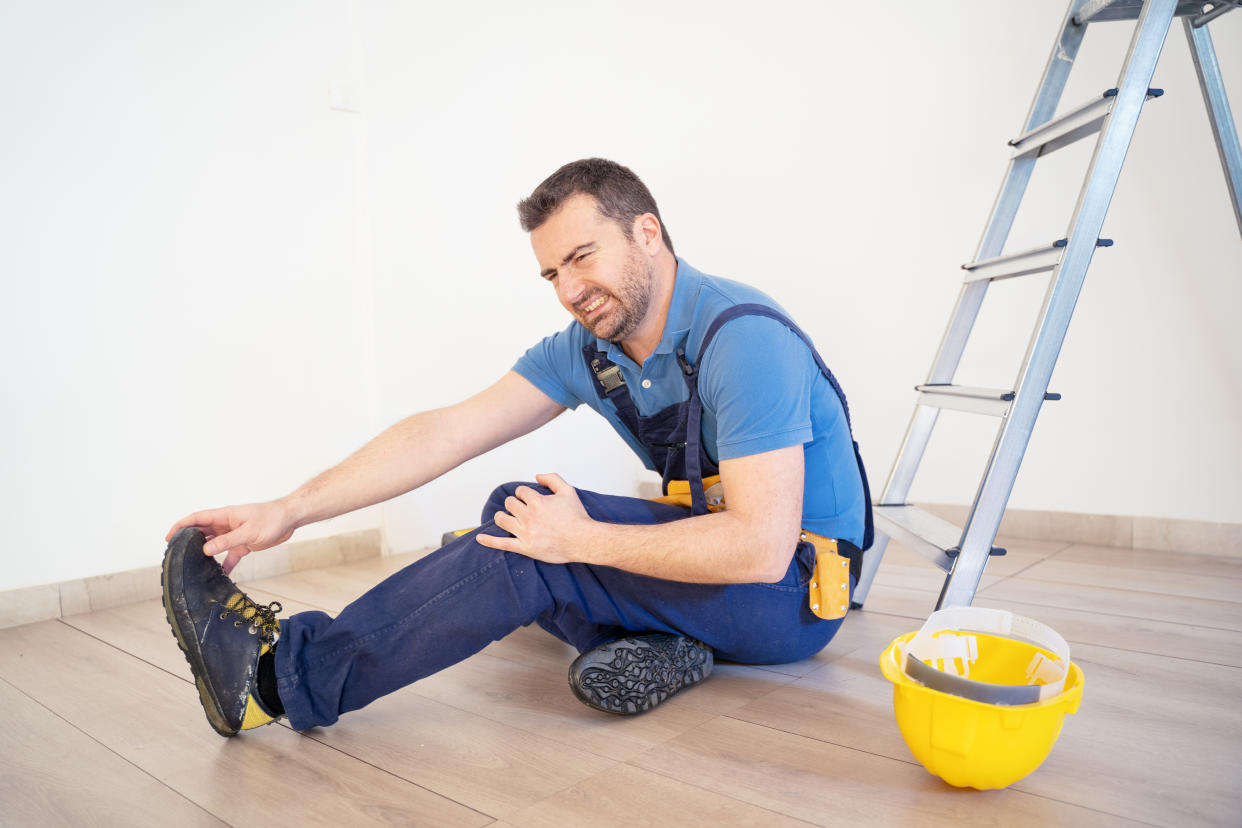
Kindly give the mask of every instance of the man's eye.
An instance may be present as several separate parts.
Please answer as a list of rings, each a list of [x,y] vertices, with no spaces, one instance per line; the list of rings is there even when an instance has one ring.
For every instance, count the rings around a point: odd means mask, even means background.
[[[581,263],[587,259],[588,257],[592,255],[594,251],[589,251],[579,255],[574,259],[575,263]]]

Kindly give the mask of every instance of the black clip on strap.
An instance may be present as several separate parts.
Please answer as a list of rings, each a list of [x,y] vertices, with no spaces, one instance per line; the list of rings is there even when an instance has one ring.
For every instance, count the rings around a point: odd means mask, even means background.
[[[626,384],[618,366],[610,363],[607,367],[601,369],[601,360],[597,358],[591,360],[591,368],[606,394]]]

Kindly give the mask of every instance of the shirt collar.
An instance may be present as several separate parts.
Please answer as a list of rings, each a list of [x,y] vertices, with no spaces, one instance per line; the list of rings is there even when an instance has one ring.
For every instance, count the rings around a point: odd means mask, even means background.
[[[690,329],[703,276],[703,274],[678,257],[673,293],[662,336],[653,354],[671,354],[684,345]],[[625,353],[619,344],[597,338],[597,346],[606,352],[611,362],[639,368]]]

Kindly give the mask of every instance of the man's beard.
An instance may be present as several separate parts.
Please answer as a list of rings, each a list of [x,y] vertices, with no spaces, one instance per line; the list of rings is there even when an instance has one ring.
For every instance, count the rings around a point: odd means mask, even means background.
[[[579,321],[597,338],[612,342],[619,342],[632,334],[646,317],[651,301],[654,277],[654,270],[651,264],[643,259],[638,251],[632,246],[624,264],[621,278],[615,293],[608,294],[612,300],[612,306],[606,315],[592,322],[587,322],[580,317]],[[593,301],[598,296],[592,296],[587,301]]]

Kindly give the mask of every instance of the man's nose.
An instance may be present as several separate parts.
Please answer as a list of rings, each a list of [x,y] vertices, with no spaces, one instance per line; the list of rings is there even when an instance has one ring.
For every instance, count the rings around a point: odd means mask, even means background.
[[[574,304],[583,294],[585,290],[585,283],[572,268],[562,268],[558,274],[557,285],[563,301],[569,304]]]

